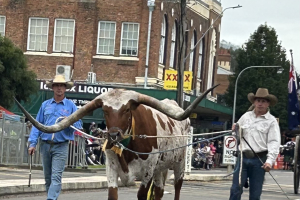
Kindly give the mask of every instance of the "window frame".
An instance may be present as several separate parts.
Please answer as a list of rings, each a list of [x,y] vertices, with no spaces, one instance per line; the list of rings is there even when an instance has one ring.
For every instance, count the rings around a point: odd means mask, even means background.
[[[169,66],[174,69],[175,69],[175,66],[173,65],[177,64],[175,62],[176,55],[175,57],[176,50],[176,46],[177,32],[177,24],[175,20],[174,22],[171,33],[171,41],[170,56],[170,61]],[[172,62],[172,66],[171,64]]]
[[[137,57],[138,56],[139,46],[139,35],[140,27],[140,23],[134,22],[122,22],[121,34],[120,49],[120,55],[125,56],[133,57]],[[137,51],[136,55],[122,54],[123,36],[124,24],[129,24],[138,25],[137,37],[136,42],[137,40]]]
[[[164,13],[163,18],[161,25],[161,36],[160,40],[159,57],[159,64],[164,65],[166,64],[167,48],[168,31],[168,25],[167,14],[165,14]]]
[[[115,50],[116,34],[116,27],[117,25],[115,21],[99,21],[98,24],[98,28],[97,41],[97,45],[96,54],[99,55],[113,55],[115,54]],[[101,22],[110,23],[112,24],[113,23],[115,24],[114,35],[113,50],[113,54],[107,53],[100,53],[99,51],[100,35],[100,24]],[[121,36],[121,43],[122,41],[122,34]],[[102,39],[106,39],[108,38],[104,38]],[[123,32],[123,29],[122,30]]]
[[[196,35],[194,31],[190,41],[191,42],[190,44],[190,48],[191,46],[190,51],[191,51],[189,57],[190,57],[189,62],[189,71],[193,72],[194,66],[194,55],[196,48],[192,51],[191,52],[192,48],[196,47],[195,46],[195,44],[196,38],[195,40]]]
[[[0,19],[2,16],[4,19],[4,25],[3,23],[4,27],[3,32],[4,34],[0,36],[3,36],[4,38],[5,34],[6,22],[6,16],[2,15],[0,15]]]
[[[47,52],[48,48],[49,32],[49,18],[35,17],[29,17],[28,31],[27,44],[27,51],[43,52]],[[48,22],[47,27],[47,39],[46,50],[44,51],[42,51],[34,49],[29,49],[30,43],[30,36],[31,20],[34,19],[47,19]]]
[[[203,57],[203,50],[204,44],[203,46],[204,41],[203,43],[204,37],[200,42],[199,46],[198,61],[197,77],[197,79],[201,80],[202,71]]]
[[[54,26],[53,41],[53,52],[58,53],[62,52],[63,53],[72,53],[73,55],[74,51],[75,35],[75,27],[76,27],[75,23],[75,19],[58,18],[57,18],[56,17]],[[56,34],[57,22],[58,20],[65,21],[63,20],[69,21],[73,21],[74,23],[73,31],[73,35],[72,50],[70,51],[64,51],[58,50],[60,51],[55,50],[56,44]],[[60,37],[62,37],[61,35]],[[68,35],[67,37],[69,37]]]

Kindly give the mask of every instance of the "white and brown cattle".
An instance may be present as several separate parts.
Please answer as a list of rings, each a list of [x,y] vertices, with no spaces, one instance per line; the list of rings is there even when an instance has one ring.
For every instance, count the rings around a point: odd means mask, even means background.
[[[214,87],[205,92],[202,96],[198,97],[185,111],[180,108],[175,101],[167,99],[160,101],[154,98],[132,91],[120,89],[115,89],[99,96],[89,103],[55,125],[49,126],[45,126],[39,123],[18,104],[21,109],[34,126],[43,132],[50,133],[56,132],[68,127],[95,109],[102,107],[104,114],[108,131],[105,148],[106,156],[106,169],[108,184],[108,200],[118,200],[118,177],[125,185],[131,182],[136,178],[142,181],[137,196],[138,200],[146,200],[148,190],[153,179],[155,195],[155,199],[158,200],[162,198],[164,185],[166,174],[168,169],[173,169],[175,178],[174,182],[175,190],[175,200],[179,200],[180,191],[183,181],[185,158],[185,147],[172,151],[161,153],[145,155],[138,155],[125,150],[122,152],[117,143],[126,141],[124,145],[133,151],[145,153],[153,153],[170,149],[182,146],[186,144],[186,137],[154,138],[141,139],[136,135],[159,136],[171,136],[184,135],[188,134],[190,123],[188,117],[192,111],[199,103]]]

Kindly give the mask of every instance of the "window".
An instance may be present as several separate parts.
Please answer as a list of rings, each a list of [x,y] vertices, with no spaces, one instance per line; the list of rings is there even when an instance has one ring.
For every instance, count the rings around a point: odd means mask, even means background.
[[[5,16],[0,16],[0,32],[1,36],[5,36],[5,24],[6,20]]]
[[[198,61],[198,65],[197,78],[200,79],[201,79],[202,61],[203,63],[203,40],[205,39],[202,39],[199,45],[199,50]]]
[[[75,20],[71,19],[56,19],[55,22],[55,26],[53,51],[56,52],[73,52],[74,41],[75,25]]]
[[[171,36],[172,34],[171,43],[170,58],[170,67],[173,68],[174,68],[174,63],[175,63],[174,61],[176,56],[175,55],[176,40],[176,36],[177,26],[176,21],[175,21],[173,26]]]
[[[193,47],[194,49],[195,43],[195,37],[196,35],[194,31],[192,38],[191,36],[191,42],[190,46],[191,44],[190,52],[191,50],[190,55],[189,68],[190,69],[188,70],[193,72],[194,64],[194,52],[195,50],[192,51]]]
[[[47,51],[48,39],[48,35],[49,19],[45,18],[30,18],[29,21],[28,39],[27,46],[27,50],[36,51]]]
[[[138,52],[138,48],[139,30],[139,24],[137,23],[123,23],[122,25],[122,29],[121,48],[121,55],[136,56],[137,56]]]
[[[103,21],[99,21],[98,30],[98,35],[97,54],[114,55],[115,38],[116,28],[116,24],[115,22]]]
[[[161,38],[160,42],[159,59],[159,63],[161,64],[165,64],[165,54],[166,40],[167,30],[167,26],[166,15],[164,15],[161,25]]]

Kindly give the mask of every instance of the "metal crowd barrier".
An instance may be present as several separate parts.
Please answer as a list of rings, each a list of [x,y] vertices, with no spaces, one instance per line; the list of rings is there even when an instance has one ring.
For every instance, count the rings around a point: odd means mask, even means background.
[[[30,128],[25,124],[25,118],[21,117],[17,119],[6,115],[2,113],[2,117],[0,120],[0,165],[29,165],[28,145],[27,144],[30,132]],[[88,166],[86,161],[85,142],[85,138],[76,134],[74,140],[69,142],[68,158],[66,162],[66,167],[74,168],[81,167],[85,168]],[[42,158],[40,152],[40,141],[39,141],[36,148],[37,149],[35,153],[32,158],[33,158],[32,162],[33,166],[42,166]]]
[[[23,163],[24,147],[24,142],[25,127],[24,118],[20,118],[9,117],[3,112],[1,116],[3,117],[0,120],[0,164],[7,164],[20,165]]]

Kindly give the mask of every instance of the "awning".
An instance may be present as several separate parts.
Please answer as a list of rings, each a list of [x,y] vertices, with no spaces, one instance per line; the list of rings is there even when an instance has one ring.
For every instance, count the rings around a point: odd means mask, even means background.
[[[5,107],[0,106],[0,118],[3,118],[4,115],[4,118],[9,120],[16,121],[20,121],[20,116],[16,115],[12,112],[11,112],[4,108]]]
[[[2,112],[5,112],[5,114],[14,115],[15,115],[15,114],[11,112],[4,108],[5,107],[0,106],[0,114],[1,112],[0,116],[2,117]]]

